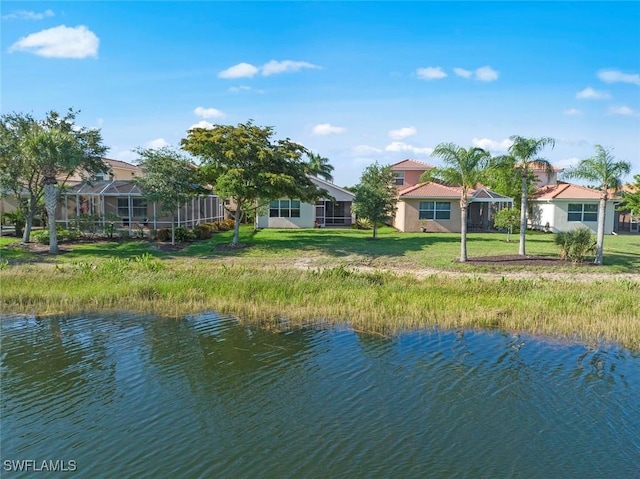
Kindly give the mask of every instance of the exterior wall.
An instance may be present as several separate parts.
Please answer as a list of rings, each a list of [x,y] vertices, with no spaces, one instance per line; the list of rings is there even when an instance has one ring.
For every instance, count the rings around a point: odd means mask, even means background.
[[[403,223],[403,229],[396,225],[395,220],[393,225],[401,231],[408,232],[418,232],[422,231],[422,227],[426,225],[426,232],[461,232],[460,213],[460,207],[459,200],[453,199],[430,199],[406,199],[399,202],[396,216],[399,225]],[[451,209],[450,220],[419,220],[419,205],[420,201],[451,201]]]
[[[595,234],[597,231],[597,221],[589,222],[568,221],[568,205],[576,203],[587,204],[598,204],[598,201],[590,200],[576,200],[555,200],[551,203],[546,203],[532,202],[535,221],[530,221],[530,225],[536,229],[543,229],[547,223],[549,223],[550,231],[554,233],[570,231],[582,227],[588,227]],[[614,219],[616,215],[615,207],[614,203],[609,201],[607,204],[605,214],[605,234],[611,234],[614,230]]]
[[[426,169],[422,171],[418,170],[396,170],[404,172],[404,185],[398,185],[398,188],[402,189],[407,187],[416,185],[420,183],[419,179]]]
[[[269,217],[268,212],[266,214],[258,216],[257,223],[258,228],[280,228],[284,229],[293,228],[313,228],[315,225],[315,205],[307,203],[300,203],[300,218],[289,218]]]
[[[548,177],[546,170],[532,170],[533,174],[537,177],[536,186],[538,188],[548,185],[557,185],[557,171],[554,170]]]
[[[396,204],[396,210],[395,215],[392,223],[393,227],[402,232],[406,231],[405,225],[406,211],[406,202],[402,201],[398,201]]]

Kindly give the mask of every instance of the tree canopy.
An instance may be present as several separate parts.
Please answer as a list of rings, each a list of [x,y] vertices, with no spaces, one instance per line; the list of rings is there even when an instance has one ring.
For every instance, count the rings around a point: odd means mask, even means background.
[[[200,158],[202,178],[213,185],[216,194],[230,198],[235,204],[235,225],[232,245],[237,246],[239,242],[239,226],[242,214],[278,198],[293,198],[305,201],[314,201],[325,193],[317,188],[307,176],[308,167],[301,157],[308,152],[305,147],[288,139],[274,140],[274,128],[269,126],[265,127],[256,126],[251,120],[235,125],[214,125],[210,128],[192,128],[181,142],[183,149]]]
[[[467,212],[469,203],[468,196],[469,192],[474,189],[481,180],[490,157],[489,153],[482,148],[472,147],[466,149],[453,143],[441,143],[434,149],[432,156],[441,158],[445,166],[428,170],[421,179],[435,179],[445,183],[461,187],[460,207],[461,215],[461,243],[460,262],[467,262]]]
[[[595,145],[596,155],[582,160],[575,166],[564,171],[564,177],[569,178],[579,178],[584,180],[591,181],[598,184],[600,191],[599,211],[597,221],[596,254],[595,263],[599,265],[603,264],[603,252],[606,203],[609,197],[610,189],[618,190],[622,184],[622,180],[630,171],[631,167],[630,163],[623,161],[616,161],[611,151],[599,145]]]
[[[332,171],[334,170],[334,167],[330,164],[328,159],[312,152],[309,152],[307,155],[309,159],[308,164],[308,173],[315,177],[319,177],[323,178],[328,181],[333,181]]]
[[[64,185],[73,174],[78,174],[81,178],[90,177],[99,172],[107,172],[108,168],[102,159],[108,149],[103,144],[100,130],[77,126],[75,120],[79,112],[69,109],[63,117],[56,111],[49,111],[43,120],[37,120],[30,114],[13,112],[0,116],[0,187],[13,192],[20,205],[25,195],[27,200],[26,213],[26,223],[22,242],[28,242],[38,203],[43,199],[46,184],[55,188],[49,194],[55,193],[58,184]],[[50,224],[56,219],[49,214]]]
[[[529,188],[530,190],[532,180],[531,171],[532,166],[543,167],[549,175],[552,173],[552,167],[549,161],[538,155],[542,149],[548,146],[554,147],[555,143],[555,139],[548,137],[534,138],[530,138],[514,135],[509,138],[513,142],[509,149],[509,154],[514,160],[514,166],[516,170],[520,172],[521,180],[521,195],[520,206],[521,210],[519,254],[526,255],[526,240]]]
[[[368,219],[373,223],[373,238],[377,238],[377,227],[378,223],[386,221],[392,218],[396,208],[397,195],[397,191],[395,187],[395,179],[390,165],[386,166],[381,166],[377,162],[365,168],[359,183],[355,188],[355,196],[353,201],[352,212],[360,217]]]
[[[631,215],[636,221],[640,221],[640,175],[634,175],[634,179],[635,183],[632,185],[633,191],[627,191],[623,192],[622,200],[618,208],[618,211],[629,211]]]
[[[175,242],[174,226],[175,224],[174,217],[176,210],[192,197],[204,191],[197,182],[199,181],[197,167],[192,161],[174,150],[166,147],[158,149],[137,149],[136,152],[140,158],[136,161],[143,171],[143,176],[135,179],[135,183],[140,187],[144,196],[150,201],[159,203],[161,211],[172,215],[172,243]]]

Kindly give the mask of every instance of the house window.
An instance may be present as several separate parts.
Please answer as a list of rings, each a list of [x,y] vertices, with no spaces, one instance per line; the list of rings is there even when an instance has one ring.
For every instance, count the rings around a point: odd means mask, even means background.
[[[419,220],[427,220],[431,219],[440,220],[450,220],[451,212],[451,202],[424,201],[419,203]]]
[[[133,217],[138,217],[142,218],[147,216],[147,202],[145,198],[132,198],[131,201],[132,209],[132,213]],[[118,198],[118,215],[122,217],[129,217],[129,198]]]
[[[270,203],[269,216],[274,217],[288,218],[289,217],[296,218],[300,218],[300,201],[296,200],[275,200]]]
[[[404,185],[405,177],[405,172],[403,171],[399,171],[397,172],[393,172],[393,175],[395,180],[395,184],[396,186],[400,186]]]
[[[568,222],[597,222],[598,210],[598,204],[568,204]]]

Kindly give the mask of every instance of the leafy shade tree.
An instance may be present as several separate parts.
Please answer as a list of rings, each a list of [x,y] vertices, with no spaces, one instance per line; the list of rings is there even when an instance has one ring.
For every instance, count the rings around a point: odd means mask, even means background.
[[[329,163],[329,159],[323,157],[319,154],[309,152],[307,155],[309,160],[307,164],[308,172],[312,176],[324,178],[326,180],[332,182],[333,180],[332,172],[335,168]]]
[[[622,199],[618,208],[618,211],[630,211],[631,217],[640,222],[640,175],[634,175],[635,184],[632,185],[632,191],[624,191]]]
[[[441,182],[461,187],[460,207],[461,215],[461,241],[460,262],[467,262],[467,214],[469,202],[468,196],[470,191],[474,189],[480,181],[489,162],[490,154],[483,149],[475,147],[466,149],[452,143],[443,143],[436,146],[431,156],[441,158],[444,166],[428,170],[420,180],[434,179]]]
[[[526,255],[526,249],[525,245],[526,241],[528,202],[529,191],[531,184],[531,170],[532,166],[543,167],[550,176],[552,172],[552,167],[548,160],[538,156],[541,150],[547,146],[555,147],[555,140],[549,137],[535,138],[527,138],[515,135],[509,138],[513,143],[509,148],[509,155],[515,159],[514,167],[520,173],[521,181],[520,220],[520,232],[519,255]]]
[[[352,212],[361,218],[365,218],[371,221],[373,228],[373,239],[377,238],[377,229],[378,223],[390,220],[396,210],[397,192],[395,185],[395,179],[390,165],[386,166],[381,166],[377,162],[364,169],[359,183],[355,188],[355,196],[353,201]]]
[[[515,208],[504,208],[497,212],[494,217],[494,225],[498,228],[505,228],[507,231],[507,242],[510,242],[511,235],[514,228],[518,226],[520,221],[519,214],[519,209]]]
[[[137,162],[144,174],[134,180],[149,201],[159,203],[161,212],[171,215],[172,221],[172,244],[175,244],[175,211],[192,197],[204,191],[199,185],[199,181],[197,167],[192,161],[170,148],[165,147],[158,149],[137,149],[138,158]]]
[[[100,130],[76,126],[75,121],[78,112],[71,109],[63,116],[54,111],[48,112],[43,120],[37,120],[32,115],[13,112],[0,116],[0,186],[12,192],[20,205],[26,195],[25,226],[23,236],[23,243],[29,242],[33,221],[39,203],[44,197],[45,189],[49,190],[50,206],[54,206],[52,193],[57,191],[58,184],[63,186],[75,172],[81,177],[90,177],[97,173],[109,171],[102,159],[108,149],[103,145]],[[50,225],[55,222],[55,215],[49,215]]]
[[[621,187],[623,177],[629,174],[631,167],[630,163],[623,161],[616,161],[610,150],[605,149],[600,145],[595,145],[596,154],[589,158],[581,160],[575,167],[565,170],[564,175],[567,179],[577,178],[599,184],[600,196],[597,227],[595,264],[599,265],[603,265],[603,250],[605,221],[606,203],[609,198],[610,189],[616,191]]]
[[[249,211],[278,198],[294,198],[303,201],[313,201],[327,193],[317,188],[307,176],[307,165],[301,158],[308,151],[301,145],[293,142],[289,139],[273,141],[274,127],[258,127],[250,121],[236,125],[214,125],[211,129],[197,128],[189,130],[186,138],[181,141],[182,148],[201,159],[201,171],[203,180],[212,184],[216,193],[221,196],[230,198],[235,204],[235,226],[231,246],[239,246],[239,225],[243,212]]]

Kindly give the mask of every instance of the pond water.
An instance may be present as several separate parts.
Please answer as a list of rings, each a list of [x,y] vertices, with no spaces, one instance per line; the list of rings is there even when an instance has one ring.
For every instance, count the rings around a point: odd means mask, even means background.
[[[415,477],[640,478],[640,357],[622,349],[561,344],[512,335],[463,332],[415,332],[387,338],[359,334],[346,328],[298,328],[282,332],[238,324],[233,318],[211,313],[176,319],[116,313],[99,316],[43,319],[3,317],[1,324],[1,477],[32,477],[33,472],[18,473],[19,461],[32,460],[30,468],[71,469],[41,477],[125,477],[334,478]]]

